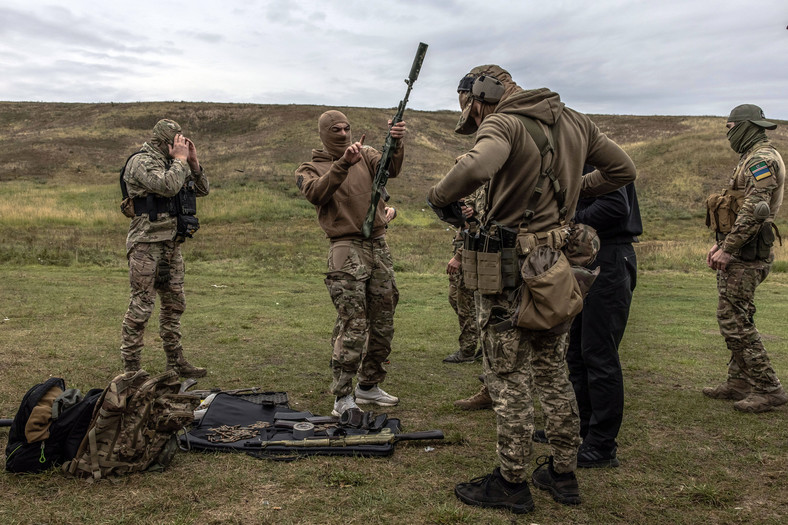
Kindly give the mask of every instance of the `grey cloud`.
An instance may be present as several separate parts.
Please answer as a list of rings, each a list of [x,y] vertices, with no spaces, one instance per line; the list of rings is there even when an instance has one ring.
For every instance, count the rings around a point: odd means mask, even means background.
[[[51,17],[45,19],[30,12],[24,12],[6,8],[0,8],[0,36],[7,39],[24,38],[44,39],[48,45],[59,44],[86,46],[107,49],[123,50],[127,48],[114,39],[103,38],[93,29],[94,25],[84,18],[74,17],[69,10],[55,7],[50,10]]]
[[[722,114],[743,100],[758,103],[774,118],[788,118],[788,71],[781,67],[786,34],[784,22],[773,26],[772,21],[785,13],[784,0],[762,0],[755,8],[735,0],[663,0],[659,3],[634,0],[599,0],[595,2],[515,2],[501,0],[402,0],[386,5],[361,0],[246,3],[219,6],[205,0],[190,0],[188,5],[141,0],[131,9],[79,0],[48,0],[63,5],[54,9],[8,0],[0,10],[0,52],[4,73],[0,83],[0,98],[28,96],[35,99],[69,100],[91,96],[126,101],[144,97],[171,98],[161,77],[202,72],[201,84],[186,86],[178,92],[197,99],[221,102],[296,103],[392,107],[404,95],[404,79],[419,40],[431,45],[420,77],[411,95],[410,108],[457,110],[456,81],[473,66],[494,62],[508,69],[519,84],[527,88],[546,86],[559,92],[568,104],[583,111],[636,114]],[[741,21],[757,8],[760,18],[755,31]],[[129,73],[142,79],[137,90],[118,80]],[[267,82],[265,74],[286,78],[294,86],[281,90],[281,83]],[[160,13],[161,25],[149,24],[147,14]],[[180,16],[178,25],[167,24],[168,17]],[[48,86],[55,77],[58,88]]]

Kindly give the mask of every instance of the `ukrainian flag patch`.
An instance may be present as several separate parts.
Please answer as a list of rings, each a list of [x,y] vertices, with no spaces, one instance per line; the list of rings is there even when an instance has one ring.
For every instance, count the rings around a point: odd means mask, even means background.
[[[760,181],[773,175],[767,163],[763,161],[750,167],[749,169],[752,175],[756,181]]]

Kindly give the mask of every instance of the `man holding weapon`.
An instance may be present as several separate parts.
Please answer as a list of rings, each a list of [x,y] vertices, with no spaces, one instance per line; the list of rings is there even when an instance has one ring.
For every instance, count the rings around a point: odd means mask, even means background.
[[[382,152],[364,145],[365,134],[357,141],[352,141],[350,121],[343,113],[333,110],[322,113],[318,123],[323,149],[312,150],[312,160],[302,164],[295,172],[296,182],[301,192],[316,208],[319,222],[330,241],[329,255],[325,283],[337,311],[337,317],[332,337],[332,393],[336,396],[332,413],[338,417],[346,410],[357,407],[356,402],[390,406],[398,405],[399,399],[378,387],[387,374],[383,364],[389,356],[394,331],[393,320],[399,294],[396,285],[392,260],[385,238],[386,225],[385,184],[389,177],[395,177],[400,171],[404,157],[403,140],[406,134],[406,126],[402,117],[412,85],[418,76],[427,46],[421,43],[407,81],[408,88],[395,116],[389,122],[390,128]],[[358,386],[353,390],[352,379],[358,373]]]

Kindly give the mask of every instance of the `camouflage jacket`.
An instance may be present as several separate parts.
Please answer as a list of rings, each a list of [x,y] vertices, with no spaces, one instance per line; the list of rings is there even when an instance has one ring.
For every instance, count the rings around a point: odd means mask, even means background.
[[[764,202],[769,205],[770,212],[766,221],[773,221],[781,205],[783,198],[785,170],[783,159],[769,141],[765,140],[757,143],[741,156],[739,163],[734,170],[729,183],[729,189],[744,191],[745,199],[739,211],[734,225],[731,231],[719,245],[727,253],[736,254],[741,247],[758,232],[765,219],[755,217],[754,210],[759,203]]]
[[[151,193],[163,197],[174,197],[187,181],[194,180],[197,196],[206,196],[209,191],[209,182],[201,166],[199,173],[193,173],[187,164],[176,159],[170,159],[154,147],[145,142],[141,149],[141,153],[133,156],[129,161],[124,174],[124,178],[130,198],[144,197]],[[178,220],[167,213],[160,213],[155,221],[151,222],[147,214],[134,217],[131,221],[126,244],[128,251],[137,243],[148,243],[174,240]]]
[[[477,219],[479,224],[483,223],[486,204],[486,197],[487,183],[478,188],[468,196],[462,199],[465,204],[473,209],[474,213],[473,217]],[[464,227],[458,228],[453,243],[455,256],[463,245],[463,239],[462,232],[468,227],[467,222]],[[459,260],[459,256],[455,257]]]

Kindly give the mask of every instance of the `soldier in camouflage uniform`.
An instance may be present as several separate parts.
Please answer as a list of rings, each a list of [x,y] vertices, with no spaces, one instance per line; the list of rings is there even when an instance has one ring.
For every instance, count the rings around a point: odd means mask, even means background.
[[[145,328],[153,310],[156,294],[160,296],[160,334],[167,360],[166,369],[175,369],[183,377],[203,377],[207,370],[192,365],[184,358],[181,343],[180,319],[185,309],[184,280],[184,265],[179,242],[176,242],[177,218],[169,213],[168,204],[188,181],[194,181],[194,190],[199,197],[209,193],[209,182],[199,162],[193,142],[182,135],[180,125],[168,118],[155,123],[150,141],[143,144],[140,152],[128,159],[123,178],[136,213],[131,222],[126,243],[131,293],[129,306],[123,321],[121,353],[125,372],[140,370],[140,358]]]
[[[461,80],[458,89],[462,114],[455,131],[462,134],[476,133],[474,146],[427,195],[431,207],[444,209],[482,185],[488,183],[485,228],[494,223],[517,230],[528,210],[528,232],[541,233],[559,228],[562,214],[572,218],[581,189],[587,197],[604,194],[633,181],[636,176],[635,167],[628,155],[602,133],[587,116],[565,107],[558,94],[544,88],[524,91],[500,66],[488,65],[475,68]],[[518,513],[530,512],[534,506],[527,482],[532,447],[533,407],[530,390],[537,392],[550,430],[552,456],[545,457],[530,477],[535,485],[552,493],[554,499],[567,505],[581,502],[575,473],[577,449],[580,443],[578,411],[573,389],[567,375],[565,360],[568,323],[565,329],[536,331],[513,326],[498,332],[494,327],[497,323],[511,319],[518,305],[512,289],[504,288],[502,292],[481,295],[479,319],[485,342],[483,348],[485,378],[497,417],[499,467],[489,474],[455,486],[455,495],[469,505],[505,508]],[[555,148],[550,160],[557,184],[548,184],[529,210],[529,202],[542,172],[542,155],[520,116],[529,118],[552,137]],[[581,177],[584,162],[597,166],[597,170]],[[558,205],[559,195],[549,189],[559,184],[565,210]]]
[[[349,121],[343,113],[333,110],[322,114],[317,125],[324,149],[313,150],[311,162],[303,163],[295,172],[297,186],[301,192],[316,208],[319,222],[330,242],[325,283],[338,314],[332,337],[332,354],[331,365],[333,377],[331,392],[335,397],[333,414],[338,416],[348,409],[357,408],[356,403],[372,403],[382,406],[394,406],[400,400],[379,387],[387,375],[383,365],[390,353],[394,330],[393,319],[399,295],[396,285],[392,260],[386,240],[387,212],[383,198],[379,202],[370,239],[365,239],[361,232],[370,202],[373,178],[382,155],[379,151],[363,145],[364,134],[358,142],[352,141]],[[389,177],[396,177],[400,171],[404,156],[404,145],[401,141],[393,157]],[[403,139],[406,133],[406,123],[400,122],[389,130],[394,139]],[[352,378],[358,374],[358,385],[353,391]],[[396,211],[387,213],[393,218]]]
[[[777,124],[766,121],[762,109],[750,103],[733,108],[726,124],[730,145],[741,157],[734,170],[726,194],[738,197],[740,208],[731,210],[735,213],[735,220],[730,231],[719,231],[721,222],[717,221],[717,241],[707,253],[707,265],[717,271],[718,300],[717,317],[720,330],[731,353],[726,381],[716,387],[703,388],[703,393],[711,398],[736,400],[733,408],[748,412],[765,412],[788,402],[788,398],[771,364],[754,321],[755,308],[754,301],[755,288],[768,276],[774,257],[771,247],[774,241],[773,222],[783,199],[785,168],[783,159],[767,138],[765,131],[775,129]],[[715,204],[709,206],[709,216],[719,216],[722,210]],[[707,202],[716,203],[723,200],[710,198]]]
[[[453,405],[463,410],[479,410],[492,408],[492,400],[490,396],[489,391],[484,381],[483,374],[479,378],[482,384],[478,391],[470,397],[458,400]],[[464,200],[474,212],[474,216],[478,222],[473,229],[478,230],[478,224],[483,223],[486,200],[486,195],[487,185],[483,185],[476,190],[468,197]],[[473,321],[477,329],[477,337],[479,348],[473,360],[482,358],[485,339],[480,329],[479,311],[479,307],[481,300],[481,296],[477,289],[473,291],[473,302],[472,309],[474,317]],[[458,269],[460,274],[462,273],[461,262],[462,253],[460,249],[453,259],[459,263]],[[449,356],[450,359],[456,353]]]
[[[450,304],[457,315],[460,327],[459,348],[442,360],[446,363],[457,363],[472,362],[481,357],[481,348],[477,349],[479,342],[479,332],[474,290],[468,289],[465,285],[463,277],[461,264],[463,240],[463,232],[466,228],[473,234],[483,208],[478,206],[483,199],[484,187],[482,186],[464,200],[463,211],[467,218],[476,218],[472,226],[466,223],[465,228],[458,228],[453,243],[453,256],[447,265],[446,271],[449,277],[449,291],[448,296]]]

